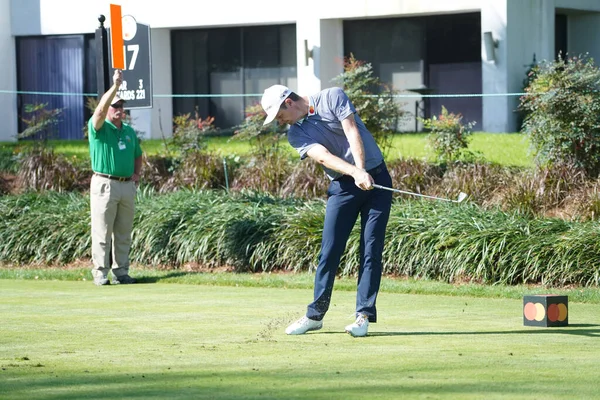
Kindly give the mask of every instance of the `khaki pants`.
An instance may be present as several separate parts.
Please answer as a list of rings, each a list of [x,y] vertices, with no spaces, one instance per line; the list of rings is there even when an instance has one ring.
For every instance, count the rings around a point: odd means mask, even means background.
[[[92,254],[93,268],[91,274],[95,277],[106,277],[111,269],[115,277],[120,277],[128,274],[129,268],[129,255],[135,208],[136,187],[134,181],[121,182],[94,175],[91,180],[90,191],[91,220]],[[111,249],[113,257],[111,261]]]

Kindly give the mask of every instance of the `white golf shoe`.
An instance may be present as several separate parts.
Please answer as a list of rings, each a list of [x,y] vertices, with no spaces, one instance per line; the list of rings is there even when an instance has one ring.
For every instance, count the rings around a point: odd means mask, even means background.
[[[318,321],[310,319],[304,316],[298,320],[287,327],[285,331],[287,335],[299,335],[303,334],[307,332],[321,329],[323,325],[322,321]]]
[[[354,337],[362,337],[367,336],[368,331],[369,321],[367,316],[362,314],[358,314],[356,319],[354,323],[349,325],[345,327],[345,331]]]

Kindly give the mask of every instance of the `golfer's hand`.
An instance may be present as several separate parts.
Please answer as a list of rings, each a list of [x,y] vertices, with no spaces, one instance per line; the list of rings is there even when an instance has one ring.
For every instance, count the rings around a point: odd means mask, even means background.
[[[120,87],[123,81],[123,74],[121,70],[120,69],[116,69],[114,72],[113,77],[113,81],[114,85],[118,88]]]
[[[373,189],[373,185],[374,181],[370,174],[365,171],[361,169],[357,169],[357,170],[353,176],[356,186],[363,190],[369,190]]]

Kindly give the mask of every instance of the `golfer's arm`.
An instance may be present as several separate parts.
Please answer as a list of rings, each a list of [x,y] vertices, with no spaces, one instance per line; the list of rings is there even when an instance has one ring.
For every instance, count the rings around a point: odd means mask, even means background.
[[[325,167],[329,168],[345,175],[355,176],[359,172],[365,171],[356,166],[351,164],[332,154],[323,146],[318,144],[309,149],[307,153],[309,157]]]
[[[353,156],[356,166],[364,171],[365,165],[365,159],[364,146],[353,114],[349,116],[341,122],[343,130],[346,136],[349,143],[351,152]]]
[[[97,107],[96,108],[92,117],[92,122],[95,130],[98,131],[102,128],[108,112],[108,108],[109,108],[112,101],[117,92],[118,88],[114,83],[111,88],[103,95]]]

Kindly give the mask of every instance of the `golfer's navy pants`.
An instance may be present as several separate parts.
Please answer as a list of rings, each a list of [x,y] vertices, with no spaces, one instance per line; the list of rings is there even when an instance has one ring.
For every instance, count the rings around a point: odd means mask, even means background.
[[[392,193],[386,190],[376,189],[365,191],[356,186],[352,177],[344,176],[331,182],[329,186],[321,249],[314,285],[314,301],[308,306],[307,317],[316,320],[322,320],[329,307],[336,273],[348,239],[359,214],[361,218],[360,251],[360,260],[356,304],[356,312],[366,314],[371,322],[377,322],[376,299],[380,286],[382,271],[382,257],[386,228],[389,217],[392,198]],[[384,163],[378,167],[368,171],[377,184],[391,187],[391,178]]]

